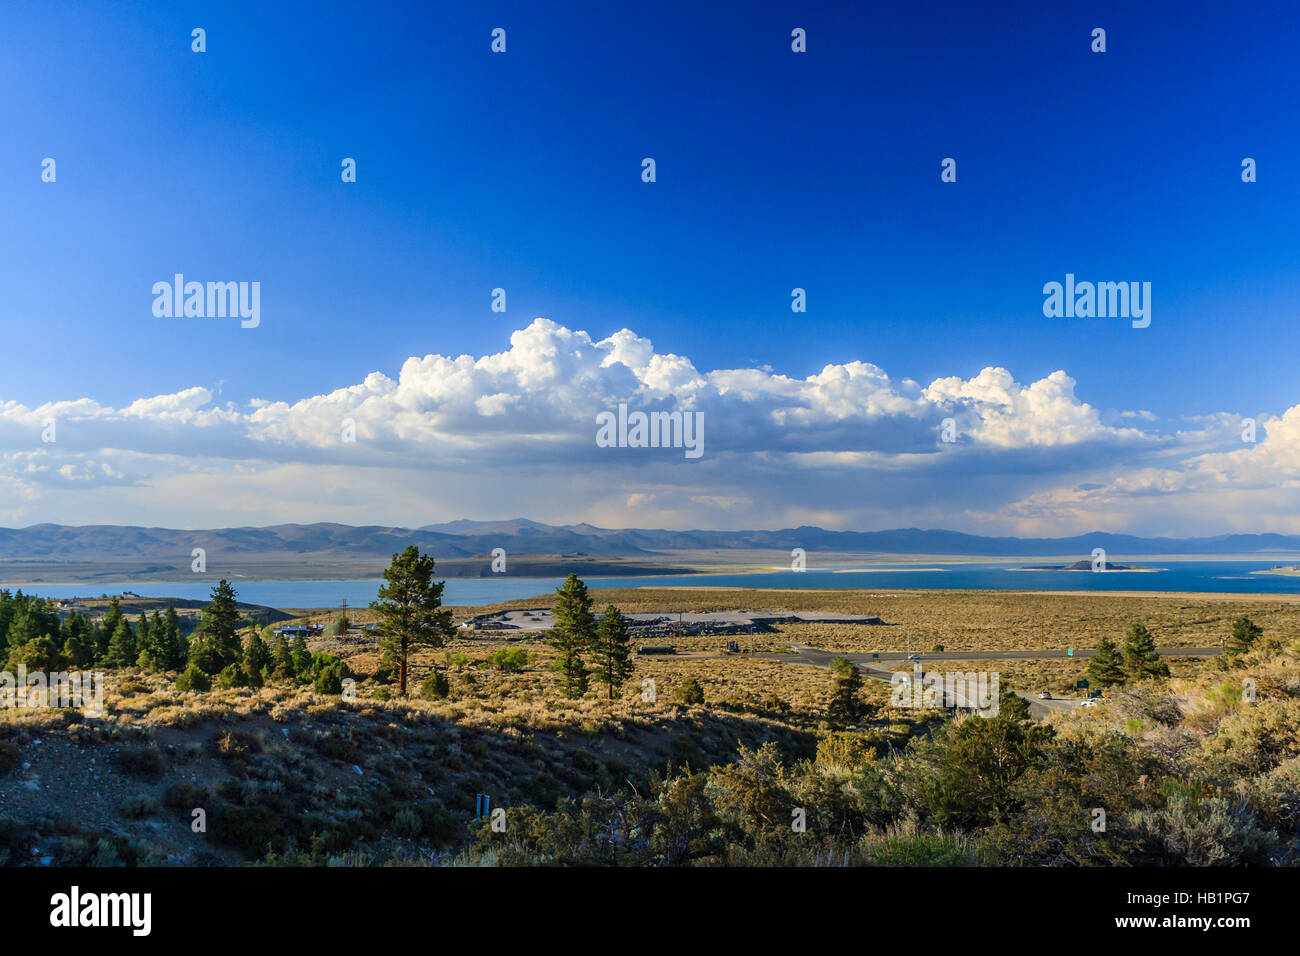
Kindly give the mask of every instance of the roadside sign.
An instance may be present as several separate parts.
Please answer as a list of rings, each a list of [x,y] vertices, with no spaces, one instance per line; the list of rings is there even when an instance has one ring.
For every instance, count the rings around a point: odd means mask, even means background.
[[[1076,682],[1076,689],[1086,689],[1090,686],[1088,680],[1083,679]]]
[[[879,660],[880,655],[878,654],[880,653],[873,653],[873,656],[872,654],[874,660]]]

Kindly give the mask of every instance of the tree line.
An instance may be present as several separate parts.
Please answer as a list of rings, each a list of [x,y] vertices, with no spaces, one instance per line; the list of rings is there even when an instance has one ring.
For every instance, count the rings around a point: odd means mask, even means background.
[[[187,665],[191,648],[175,608],[169,606],[164,613],[156,610],[151,618],[143,613],[134,628],[124,614],[116,597],[111,600],[107,612],[96,621],[75,610],[60,619],[57,609],[45,598],[0,590],[0,632],[3,636],[6,668],[12,672],[22,665],[29,671],[53,672],[65,668],[82,669],[93,666],[108,668],[137,667],[152,671],[177,670]]]
[[[216,687],[259,686],[269,680],[311,681],[320,692],[340,692],[347,668],[339,657],[309,651],[301,635],[290,642],[280,635],[270,644],[254,626],[245,642],[240,635],[243,624],[237,603],[237,591],[224,579],[212,588],[210,599],[192,633],[188,636],[173,605],[149,615],[142,613],[134,625],[123,612],[118,598],[113,597],[104,616],[95,620],[75,610],[61,618],[56,608],[47,599],[0,589],[0,633],[4,639],[6,669],[13,673],[21,664],[29,672],[55,672],[63,670],[136,668],[148,672],[178,672],[177,690],[205,690]]]

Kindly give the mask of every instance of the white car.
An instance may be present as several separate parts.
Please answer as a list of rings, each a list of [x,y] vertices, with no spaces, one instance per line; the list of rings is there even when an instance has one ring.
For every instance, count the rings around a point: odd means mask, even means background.
[[[1097,698],[1088,698],[1080,701],[1079,707],[1094,707],[1098,705],[1099,701]]]

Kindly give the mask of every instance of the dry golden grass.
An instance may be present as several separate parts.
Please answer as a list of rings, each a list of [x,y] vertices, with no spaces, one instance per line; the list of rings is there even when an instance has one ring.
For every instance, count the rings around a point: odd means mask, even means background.
[[[592,589],[593,603],[600,609],[610,602],[625,612],[721,611],[726,610],[818,611],[881,617],[888,626],[801,623],[781,626],[778,635],[753,635],[756,650],[777,650],[796,640],[834,651],[927,651],[940,644],[948,650],[1054,648],[1093,648],[1103,634],[1119,641],[1130,623],[1141,620],[1153,633],[1160,647],[1217,646],[1237,617],[1249,616],[1271,634],[1290,640],[1300,636],[1300,605],[1289,596],[1011,592],[918,590],[890,592],[888,598],[867,590],[826,591],[646,588],[642,589]],[[717,649],[728,637],[678,638],[672,642],[685,649]],[[548,597],[490,605],[475,612],[549,605]],[[750,635],[732,637],[748,648]]]
[[[671,703],[673,691],[689,677],[700,681],[710,705],[728,706],[803,728],[823,716],[831,679],[820,669],[763,656],[786,654],[794,643],[845,653],[960,651],[1092,648],[1103,634],[1120,643],[1129,624],[1140,620],[1152,630],[1160,647],[1216,646],[1235,618],[1247,614],[1274,639],[1300,638],[1300,605],[1246,596],[1069,594],[938,591],[893,592],[884,598],[867,591],[699,590],[657,589],[594,589],[592,602],[600,609],[611,602],[625,612],[717,611],[722,610],[822,611],[880,616],[888,626],[804,622],[780,625],[763,634],[650,637],[645,642],[674,644],[677,655],[638,657],[635,678],[612,705],[595,699],[604,691],[596,684],[584,702],[563,701],[558,676],[551,670],[555,655],[541,634],[459,633],[444,649],[416,651],[411,662],[411,692],[436,663],[445,666],[453,691],[445,706],[455,709],[456,719],[487,720],[519,726],[587,718],[592,706],[631,720]],[[942,670],[997,670],[1003,686],[1031,693],[1046,688],[1058,696],[1073,696],[1075,682],[1087,675],[1085,659],[1027,659],[1019,660],[929,662],[925,666]],[[368,637],[347,643],[321,642],[331,652],[341,654],[359,675],[371,674],[380,662],[381,651]],[[511,674],[486,666],[493,652],[505,646],[525,648],[533,659],[523,671]],[[1209,662],[1172,656],[1167,659],[1176,678],[1191,678],[1203,673]],[[546,600],[524,600],[461,611],[466,615],[511,607],[543,607]],[[886,684],[867,680],[863,697],[876,703],[887,698]],[[657,703],[653,705],[639,699],[642,679],[655,680]],[[727,655],[722,649],[727,640],[736,640],[747,654]],[[379,689],[362,680],[361,694],[371,695]],[[333,619],[328,612],[312,617],[321,624]]]
[[[925,671],[954,672],[985,671],[989,673],[997,673],[1000,687],[1032,694],[1048,689],[1055,697],[1078,697],[1084,693],[1076,689],[1076,682],[1087,677],[1087,662],[1083,660],[1040,659],[1036,660],[959,660],[955,661],[929,660],[922,663]],[[1201,658],[1165,658],[1173,677],[1194,677],[1205,672],[1206,662]],[[886,670],[911,674],[913,669],[900,663],[890,663]]]

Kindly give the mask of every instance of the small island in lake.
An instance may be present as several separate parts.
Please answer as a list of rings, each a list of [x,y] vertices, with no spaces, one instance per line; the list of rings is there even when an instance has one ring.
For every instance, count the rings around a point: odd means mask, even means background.
[[[1036,565],[1023,567],[1017,570],[1077,571],[1094,571],[1092,559],[1083,559],[1068,565]],[[1107,562],[1097,571],[1143,571],[1156,569],[1129,566]]]
[[[1278,575],[1296,576],[1300,574],[1300,565],[1293,565],[1289,566],[1274,566],[1273,568],[1256,570],[1249,573],[1255,574]]]

